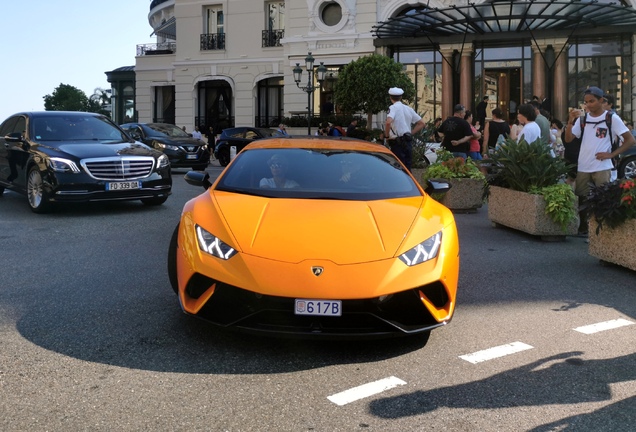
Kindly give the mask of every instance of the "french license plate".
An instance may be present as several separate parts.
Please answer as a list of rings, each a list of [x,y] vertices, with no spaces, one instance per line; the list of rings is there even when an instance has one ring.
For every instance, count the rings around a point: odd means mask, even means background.
[[[295,314],[298,315],[325,316],[342,316],[342,302],[338,300],[328,300],[306,299],[295,299]]]
[[[195,154],[187,154],[186,157],[186,159],[197,159],[197,155]]]
[[[112,182],[106,183],[106,190],[110,191],[121,190],[125,190],[140,189],[141,187],[141,182],[139,181],[129,181],[127,182]]]

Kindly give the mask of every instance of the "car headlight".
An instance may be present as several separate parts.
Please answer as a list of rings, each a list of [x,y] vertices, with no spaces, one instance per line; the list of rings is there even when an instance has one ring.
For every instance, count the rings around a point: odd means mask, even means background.
[[[72,161],[64,158],[53,157],[49,159],[49,165],[52,170],[56,172],[66,172],[79,173],[80,170],[76,164]]]
[[[156,142],[158,143],[155,143],[157,148],[165,149],[170,150],[177,151],[180,149],[176,146],[170,145],[162,143]]]
[[[170,165],[169,158],[164,154],[162,154],[157,160],[157,165],[158,169],[164,168]]]
[[[400,260],[408,266],[413,266],[430,260],[436,257],[440,248],[442,235],[442,231],[439,232],[413,248],[399,256]]]
[[[224,260],[228,260],[237,253],[237,251],[198,225],[195,226],[199,248],[203,251],[213,256]]]

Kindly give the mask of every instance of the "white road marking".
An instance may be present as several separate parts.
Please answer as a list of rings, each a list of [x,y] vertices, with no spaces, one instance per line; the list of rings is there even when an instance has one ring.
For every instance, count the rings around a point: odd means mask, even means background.
[[[480,351],[470,354],[459,356],[462,359],[474,364],[512,354],[533,348],[534,347],[521,342],[514,342],[509,344],[499,346]]]
[[[405,385],[407,382],[393,376],[388,378],[383,379],[356,387],[327,397],[330,401],[340,406],[353,402],[357,400],[377,394],[400,385]]]
[[[629,325],[635,324],[634,322],[624,319],[618,319],[612,320],[576,328],[573,330],[586,334],[591,334],[603,331],[617,328]]]

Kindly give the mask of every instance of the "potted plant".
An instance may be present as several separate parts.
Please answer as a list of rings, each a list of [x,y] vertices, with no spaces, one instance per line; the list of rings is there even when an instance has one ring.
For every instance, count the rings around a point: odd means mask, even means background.
[[[474,212],[483,205],[485,187],[486,181],[485,177],[473,160],[469,158],[454,157],[450,152],[444,149],[440,149],[436,151],[437,157],[436,161],[428,166],[422,175],[422,181],[424,184],[430,179],[443,179],[451,184],[451,189],[442,196],[432,196],[453,211],[466,212]]]
[[[489,164],[493,174],[490,182],[488,204],[489,218],[493,224],[506,226],[538,236],[545,240],[564,240],[566,235],[573,235],[577,233],[579,221],[577,200],[570,186],[561,181],[570,167],[562,159],[552,157],[550,149],[539,140],[529,144],[523,139],[518,142],[509,138],[490,156]]]
[[[636,254],[633,247],[636,243],[636,182],[632,179],[621,179],[598,186],[592,186],[587,200],[584,205],[590,216],[589,254],[603,261],[617,264],[630,269],[636,271]]]

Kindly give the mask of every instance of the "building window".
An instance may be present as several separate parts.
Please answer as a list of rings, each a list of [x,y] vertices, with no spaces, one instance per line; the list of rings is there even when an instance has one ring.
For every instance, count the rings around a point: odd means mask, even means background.
[[[282,77],[278,78],[274,78],[258,81],[257,116],[254,123],[259,127],[270,127],[277,126],[281,121],[284,116],[284,108],[283,104],[284,96],[284,82]]]
[[[212,7],[208,7],[204,9],[204,15],[205,19],[204,24],[204,32],[201,36],[200,45],[200,50],[221,50],[225,49],[224,15],[222,7],[218,6],[214,6]]]
[[[320,17],[323,23],[328,26],[331,27],[338,25],[342,19],[343,14],[341,5],[338,3],[333,1],[331,2],[325,2],[321,7]]]
[[[277,1],[275,2],[266,2],[265,18],[266,16],[265,30],[263,30],[262,47],[274,47],[281,46],[281,40],[284,36],[285,14],[285,3]]]
[[[176,119],[175,116],[175,86],[161,86],[159,87],[155,87],[153,122],[175,124]]]
[[[632,104],[631,100],[632,52],[630,37],[624,36],[618,39],[601,41],[587,41],[579,39],[572,42],[568,54],[569,59],[568,70],[568,107],[580,107],[583,102],[583,92],[589,86],[597,86],[614,97],[614,109],[624,120],[631,121]]]
[[[411,105],[427,122],[441,116],[442,66],[442,58],[440,53],[435,51],[420,51],[416,52],[398,52],[394,59],[405,66],[407,75],[412,79],[416,89],[416,96]]]

